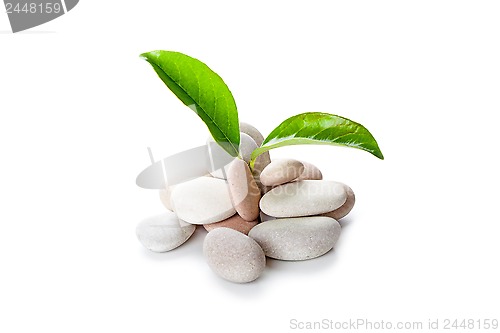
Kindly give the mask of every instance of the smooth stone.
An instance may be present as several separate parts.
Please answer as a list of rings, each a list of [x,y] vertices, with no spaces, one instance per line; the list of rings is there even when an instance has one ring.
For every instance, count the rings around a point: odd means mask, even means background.
[[[241,157],[245,162],[249,163],[251,156],[252,152],[258,147],[254,140],[248,135],[240,132],[240,144],[239,148]],[[221,147],[217,144],[212,144],[215,142],[211,136],[207,140],[207,144],[211,158],[214,158],[214,156],[222,156],[222,160],[232,161],[235,159]],[[227,179],[227,174],[230,163],[229,163],[223,167],[209,172],[212,176],[218,178],[223,179]]]
[[[264,253],[261,247],[251,238],[238,231],[228,228],[223,227],[210,231],[205,238],[203,246],[203,250],[204,256],[210,268],[219,276],[229,281],[239,283],[245,283],[253,281],[261,275],[266,265],[266,261]]]
[[[263,196],[260,201],[260,208],[265,214],[276,217],[294,217],[316,215],[323,214],[334,210],[340,207],[345,203],[347,196],[345,188],[343,184],[338,182],[321,180],[305,180],[282,185],[274,188]]]
[[[310,180],[321,180],[323,179],[322,172],[316,166],[312,164],[307,162],[301,161],[304,165],[304,169],[302,173],[293,181]]]
[[[261,196],[260,191],[246,162],[240,159],[235,159],[231,164],[227,173],[227,180],[230,193],[233,204],[238,214],[246,221],[253,221],[257,219],[260,211],[259,207],[259,203]]]
[[[206,224],[218,222],[226,219],[237,213],[233,206],[226,181],[219,178],[201,177],[179,184],[177,184],[172,193],[171,202],[175,212],[180,219],[188,223],[195,224]]]
[[[155,252],[164,252],[169,251],[178,247],[188,240],[194,232],[197,226],[193,225],[181,226],[175,214],[171,212],[168,212],[163,214],[146,219],[139,223],[136,229],[136,234],[140,242],[148,249]]]
[[[330,251],[338,240],[340,234],[341,228],[338,222],[332,218],[320,216],[280,219],[260,223],[250,231],[249,236],[255,240],[262,248],[266,256],[276,259],[285,260],[305,260],[318,257]]]
[[[175,186],[176,185],[171,185],[173,186],[169,186],[165,189],[159,190],[159,195],[161,203],[165,206],[164,207],[171,211],[173,211],[173,207],[170,200],[171,200],[171,194]]]
[[[283,184],[292,181],[301,175],[304,170],[304,166],[302,162],[294,159],[278,159],[280,160],[275,160],[268,164],[262,171],[260,175],[260,181],[263,185],[268,186],[275,186]]]
[[[251,162],[250,161],[252,152],[258,147],[254,139],[247,134],[243,133],[240,132],[240,155],[243,160],[247,163]]]
[[[354,206],[355,202],[355,195],[352,189],[348,186],[344,184],[344,186],[346,190],[347,197],[345,203],[340,207],[333,211],[322,214],[323,216],[327,216],[333,218],[337,220],[341,219],[347,215],[348,215]]]
[[[250,221],[246,221],[237,214],[223,221],[204,225],[204,228],[209,232],[213,230],[218,228],[223,227],[229,228],[240,232],[246,235],[248,234],[250,230],[258,224],[258,220]]]
[[[264,138],[260,131],[252,125],[244,122],[240,122],[240,132],[244,133],[250,136],[255,142],[258,146],[260,146],[264,140]]]

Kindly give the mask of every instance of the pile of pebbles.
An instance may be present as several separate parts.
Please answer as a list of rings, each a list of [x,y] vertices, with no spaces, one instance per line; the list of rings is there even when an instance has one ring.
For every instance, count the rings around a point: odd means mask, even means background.
[[[354,206],[355,198],[352,189],[343,183],[324,180],[321,171],[313,164],[293,159],[271,160],[268,152],[259,156],[252,173],[248,165],[252,151],[262,143],[263,135],[251,125],[243,123],[239,126],[241,131],[240,158],[235,159],[224,168],[160,191],[161,202],[169,210],[164,214],[144,220],[136,227],[137,238],[148,249],[155,252],[165,252],[176,248],[188,240],[199,225],[208,231],[203,244],[203,254],[210,268],[221,277],[232,282],[244,283],[253,281],[261,275],[266,265],[266,257],[282,260],[295,261],[317,258],[331,250],[339,238],[341,227],[338,220],[346,216]],[[215,145],[209,145],[210,149],[223,149]]]

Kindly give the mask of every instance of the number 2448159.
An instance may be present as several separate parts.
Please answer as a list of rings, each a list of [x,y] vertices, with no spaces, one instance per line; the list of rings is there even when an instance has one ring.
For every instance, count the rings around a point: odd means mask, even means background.
[[[24,13],[28,14],[29,13],[33,14],[37,13],[41,14],[42,13],[50,14],[53,13],[57,14],[61,12],[62,8],[60,3],[26,3],[22,4],[18,3],[5,3],[7,14],[18,13]]]

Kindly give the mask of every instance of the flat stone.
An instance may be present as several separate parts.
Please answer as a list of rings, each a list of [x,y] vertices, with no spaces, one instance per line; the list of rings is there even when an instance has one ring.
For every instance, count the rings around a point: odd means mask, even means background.
[[[252,152],[257,148],[257,145],[253,139],[248,135],[240,132],[240,144],[239,148],[241,157],[245,162],[249,163],[251,156]],[[207,140],[207,145],[209,150],[209,154],[211,159],[217,158],[224,161],[231,161],[235,159],[221,147],[217,144],[213,144],[215,142],[211,136]],[[230,163],[225,166],[226,167],[215,170],[210,170],[209,173],[214,177],[222,179],[227,179],[227,173]]]
[[[172,205],[170,201],[171,197],[171,194],[175,185],[171,186],[169,186],[165,189],[159,190],[159,195],[161,203],[165,206],[168,210],[173,211],[173,209]]]
[[[340,207],[333,211],[322,214],[323,216],[327,216],[333,218],[337,220],[341,219],[347,215],[351,211],[354,206],[355,202],[355,195],[352,189],[348,186],[344,184],[345,190],[346,188],[346,193],[347,197],[345,203]]]
[[[168,212],[163,214],[146,219],[139,223],[136,229],[136,234],[140,242],[148,249],[155,252],[165,252],[177,248],[189,239],[196,229],[196,225],[189,225],[181,227],[176,215],[172,212]]]
[[[305,180],[282,185],[274,188],[263,196],[260,202],[260,208],[265,214],[276,217],[294,217],[316,215],[323,214],[334,210],[340,207],[345,203],[347,196],[345,188],[343,184],[338,182],[321,180]]]
[[[240,122],[240,132],[244,133],[248,135],[254,140],[258,147],[259,146],[260,146],[264,140],[264,138],[260,131],[259,131],[253,126],[249,124],[244,122]]]
[[[250,230],[256,225],[258,224],[258,220],[250,221],[246,221],[237,214],[223,221],[204,225],[204,228],[209,232],[215,229],[223,227],[233,229],[247,235]]]
[[[231,164],[227,173],[227,180],[233,204],[238,214],[246,221],[253,221],[257,219],[259,215],[259,201],[261,197],[260,191],[246,162],[240,159],[235,159]]]
[[[292,159],[278,159],[280,160],[275,160],[268,164],[262,171],[260,175],[260,181],[263,185],[268,186],[275,186],[283,184],[292,181],[301,175],[304,170],[304,166],[302,162]]]
[[[205,238],[203,246],[203,250],[204,256],[210,268],[219,276],[229,281],[239,283],[244,283],[253,281],[261,275],[266,265],[266,261],[264,253],[261,247],[251,238],[238,231],[229,228],[221,227],[209,232]]]
[[[322,180],[323,178],[321,171],[316,166],[312,164],[307,162],[301,161],[304,165],[304,169],[297,179],[293,180],[295,181],[308,180]]]
[[[318,257],[330,251],[338,240],[340,234],[341,228],[338,222],[332,218],[326,217],[313,216],[313,217],[278,219],[261,223],[256,226],[249,232],[249,236],[255,240],[262,248],[266,256],[277,259],[284,260],[305,260]]]
[[[226,219],[237,213],[231,201],[228,187],[226,181],[218,178],[201,177],[176,185],[171,196],[171,202],[175,212],[180,219],[188,223],[195,224],[206,224],[218,222]]]

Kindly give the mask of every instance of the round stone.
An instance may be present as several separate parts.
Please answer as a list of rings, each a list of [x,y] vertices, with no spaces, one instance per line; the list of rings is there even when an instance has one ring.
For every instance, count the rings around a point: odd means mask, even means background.
[[[277,259],[284,260],[305,260],[318,257],[326,253],[332,249],[339,237],[341,228],[338,222],[332,218],[326,217],[313,216],[313,217],[278,219],[261,223],[256,226],[250,231],[249,236],[255,240],[262,248],[266,256]]]
[[[347,197],[345,202],[342,206],[338,208],[333,211],[323,214],[323,216],[327,216],[333,218],[337,220],[341,219],[347,215],[348,215],[354,206],[355,202],[355,195],[352,189],[348,186],[344,184],[345,190],[346,188],[346,193]]]
[[[260,146],[264,140],[264,138],[260,131],[259,131],[253,126],[249,124],[244,122],[240,122],[240,132],[244,133],[250,136],[255,142],[258,146]]]
[[[297,160],[291,159],[279,159],[271,162],[263,169],[260,175],[260,181],[263,185],[268,186],[275,186],[283,184],[292,181],[298,177],[303,173],[304,169],[303,163]]]
[[[136,234],[140,242],[148,249],[155,252],[164,252],[169,251],[178,247],[188,240],[195,231],[196,226],[194,225],[181,226],[175,214],[171,212],[169,212],[146,219],[139,223],[136,229]]]
[[[298,178],[293,181],[310,180],[322,180],[323,178],[321,171],[314,165],[310,163],[302,161],[304,168],[303,172],[300,174]]]
[[[247,235],[252,228],[257,225],[258,221],[257,220],[251,221],[246,221],[237,214],[223,221],[204,225],[204,228],[209,232],[215,229],[223,227],[233,229]]]
[[[257,219],[259,215],[259,201],[261,197],[259,189],[246,162],[240,159],[235,159],[231,164],[227,173],[227,180],[233,204],[238,214],[246,221],[253,221]]]
[[[218,222],[228,218],[236,213],[231,200],[228,187],[226,181],[221,179],[208,177],[200,177],[177,185],[172,193],[171,200],[172,205],[179,219],[192,224],[206,224]]]
[[[260,208],[265,214],[276,217],[297,217],[323,214],[334,210],[340,207],[345,203],[347,195],[344,184],[332,181],[316,180],[304,180],[275,187],[264,195],[260,201]]]
[[[253,281],[259,277],[265,268],[266,262],[265,256],[261,247],[251,238],[238,231],[228,228],[223,227],[210,231],[205,238],[203,246],[203,252],[206,260],[210,268],[219,276],[229,281],[239,283],[244,283]]]

